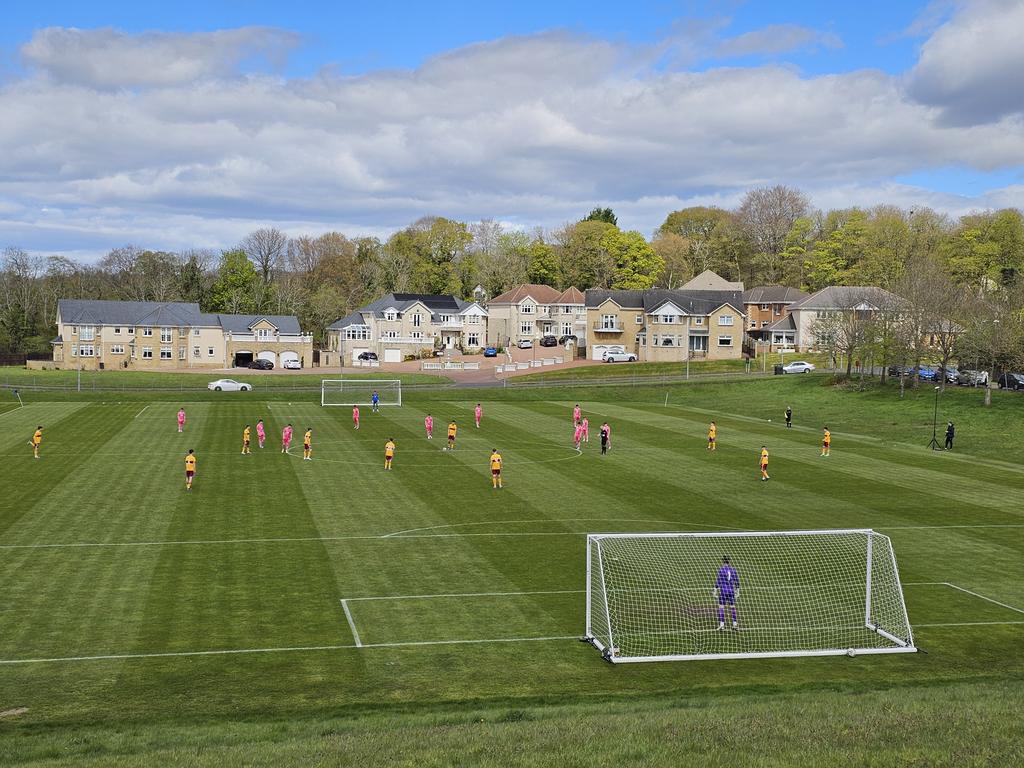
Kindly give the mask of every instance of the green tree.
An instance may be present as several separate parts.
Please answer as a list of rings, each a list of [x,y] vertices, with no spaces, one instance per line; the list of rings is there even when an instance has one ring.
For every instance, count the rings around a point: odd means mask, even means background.
[[[528,262],[527,275],[530,282],[536,284],[554,286],[562,285],[562,276],[560,268],[560,262],[557,251],[552,245],[538,239],[529,245],[527,252],[528,256]]]
[[[574,286],[582,290],[595,287],[607,288],[611,286],[615,273],[615,261],[603,243],[606,234],[619,231],[614,225],[601,221],[585,221],[566,227],[556,234],[560,243],[559,254],[563,286]]]
[[[610,207],[595,207],[588,215],[581,220],[581,222],[594,221],[598,221],[617,226],[617,217]]]
[[[641,290],[653,287],[658,277],[663,271],[665,265],[664,261],[654,250],[641,233],[634,231],[622,232],[616,228],[606,231],[600,242],[601,246],[610,256],[614,264],[614,271],[611,288]]]
[[[857,208],[846,212],[836,211],[829,214],[830,220],[828,224],[829,234],[817,242],[805,262],[804,278],[807,290],[815,291],[828,286],[848,284],[850,276],[864,251],[867,240],[866,214]]]
[[[252,314],[262,311],[271,298],[272,286],[265,285],[257,269],[241,248],[222,252],[217,278],[212,285],[210,295],[210,307],[212,311],[228,313]]]

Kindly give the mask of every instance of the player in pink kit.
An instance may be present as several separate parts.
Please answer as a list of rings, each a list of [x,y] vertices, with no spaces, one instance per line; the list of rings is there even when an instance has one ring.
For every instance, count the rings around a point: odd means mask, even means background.
[[[186,414],[184,408],[180,408],[177,414],[177,418],[178,432],[182,434],[186,419]]]
[[[293,428],[291,424],[287,424],[282,431],[282,453],[287,453],[289,452],[293,434]]]
[[[353,405],[352,418],[355,430],[358,430],[359,428],[360,413],[357,405]]]
[[[573,413],[573,422],[574,426],[579,424],[581,420],[581,410],[578,403],[574,406]]]
[[[266,436],[264,424],[262,419],[257,421],[256,428],[256,432],[257,436],[258,444],[261,449],[264,448]]]
[[[580,423],[581,430],[582,434],[582,438],[583,442],[589,443],[589,421],[587,417],[583,417]]]
[[[574,443],[576,450],[580,450],[580,446],[583,433],[582,423],[577,423],[574,429]]]
[[[433,424],[433,417],[428,413],[424,420],[424,424],[426,433],[427,440],[432,440]]]
[[[477,402],[474,413],[475,423],[476,428],[479,428],[482,418],[483,413],[481,404]]]

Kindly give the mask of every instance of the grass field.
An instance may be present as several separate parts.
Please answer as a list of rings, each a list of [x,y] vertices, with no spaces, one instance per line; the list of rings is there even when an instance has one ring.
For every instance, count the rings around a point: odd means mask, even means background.
[[[234,396],[186,403],[189,419],[184,436],[174,426],[177,399],[45,401],[0,405],[0,452],[4,457],[0,528],[0,765],[261,765],[345,763],[364,765],[677,765],[684,754],[707,765],[1008,765],[1023,759],[1018,711],[1024,703],[1024,449],[1019,438],[1024,398],[996,392],[990,409],[981,408],[980,393],[954,390],[943,395],[939,416],[958,424],[957,451],[931,453],[932,390],[897,398],[894,388],[847,391],[810,376],[656,388],[457,390],[409,393],[404,406],[364,416],[356,433],[347,408],[322,408],[312,398],[263,400]],[[612,666],[575,638],[583,632],[585,533],[596,531],[694,531],[721,527],[755,530],[872,526],[893,538],[917,642],[928,654],[846,658],[754,660]],[[606,418],[613,426],[613,453],[602,458],[593,442],[579,454],[571,448],[570,412],[578,400],[595,427]],[[278,452],[280,425],[314,429],[314,462]],[[456,452],[423,439],[422,419],[430,411],[438,434],[449,417],[462,425]],[[268,423],[269,447],[240,456],[241,428],[261,417]],[[493,446],[505,456],[506,489],[491,490],[486,457]],[[195,490],[185,493],[182,456],[192,446],[200,457]],[[765,442],[772,451],[772,482],[757,482],[757,450]],[[34,461],[26,441],[37,423],[46,426],[42,460]],[[818,458],[819,430],[826,421],[834,432],[833,457]],[[708,456],[703,435],[709,418],[718,421],[720,449]],[[382,470],[383,443],[392,436],[399,447],[392,472]],[[475,401],[485,404],[482,429],[471,427]],[[794,407],[796,428],[780,425],[785,405]]]

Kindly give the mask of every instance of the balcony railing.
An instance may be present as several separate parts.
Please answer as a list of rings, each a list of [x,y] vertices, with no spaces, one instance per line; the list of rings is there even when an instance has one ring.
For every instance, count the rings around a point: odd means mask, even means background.
[[[618,323],[613,324],[615,325],[610,324],[606,321],[603,321],[594,323],[592,331],[599,333],[620,333],[624,331],[624,327]]]
[[[313,338],[312,335],[302,334],[280,334],[275,336],[265,337],[259,337],[254,333],[243,333],[231,332],[227,334],[228,341],[243,342],[266,343],[312,343]]]
[[[453,320],[448,321],[441,321],[435,324],[435,328],[442,330],[460,330],[465,327],[465,323],[463,321]]]

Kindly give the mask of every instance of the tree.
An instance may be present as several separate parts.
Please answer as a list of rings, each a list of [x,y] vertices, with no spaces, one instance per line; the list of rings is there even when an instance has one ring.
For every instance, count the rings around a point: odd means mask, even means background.
[[[669,214],[657,231],[655,239],[672,235],[682,238],[686,241],[688,248],[688,259],[694,274],[708,270],[721,271],[725,266],[726,258],[723,240],[727,227],[732,223],[733,215],[724,209],[713,207],[691,207],[678,210]]]
[[[250,314],[262,311],[269,298],[268,289],[272,290],[272,286],[266,286],[246,252],[240,249],[223,251],[217,277],[211,288],[210,297],[210,308],[214,311],[227,313]]]
[[[658,279],[658,283],[662,286],[669,289],[676,289],[691,279],[695,274],[690,257],[690,243],[685,237],[671,232],[659,232],[651,242],[651,246],[655,253],[662,259],[663,267],[662,272]]]
[[[859,208],[846,211],[829,213],[829,234],[817,242],[805,261],[804,268],[805,289],[813,292],[828,286],[847,284],[856,263],[865,249],[867,235],[866,216]]]
[[[262,228],[252,232],[242,240],[240,247],[253,262],[258,269],[264,284],[269,284],[275,272],[282,268],[288,245],[288,238],[284,233],[275,228]]]
[[[784,271],[781,258],[787,236],[797,219],[806,216],[810,207],[808,199],[799,191],[785,186],[777,185],[772,187],[752,190],[746,194],[737,212],[741,229],[754,248],[761,276],[766,282],[774,283],[780,280]]]
[[[600,242],[601,246],[610,256],[614,264],[614,271],[611,287],[615,289],[626,289],[643,290],[653,287],[657,278],[664,269],[664,262],[640,233],[635,231],[623,232],[615,228],[606,231]]]
[[[554,286],[558,286],[563,283],[559,257],[554,246],[539,239],[535,239],[528,248],[528,256],[529,262],[527,272],[529,281],[536,284]]]
[[[970,302],[964,315],[965,321],[957,346],[961,361],[965,359],[976,361],[974,366],[988,371],[991,384],[999,370],[1010,370],[1024,363],[1024,291],[1019,284],[1008,288],[997,288],[976,294]],[[986,407],[991,405],[991,388],[987,385],[984,389],[984,403]]]
[[[177,295],[182,301],[198,303],[202,305],[206,304],[210,286],[209,267],[212,262],[213,256],[211,252],[202,250],[191,250],[182,254],[177,273]]]
[[[615,262],[602,241],[608,233],[618,231],[614,225],[601,221],[586,221],[575,224],[568,225],[555,234],[559,244],[560,271],[563,286],[575,286],[581,289],[594,287],[609,288],[614,278],[615,270]]]
[[[610,207],[595,207],[588,215],[581,220],[581,222],[594,221],[604,222],[613,226],[617,226],[617,218],[613,211]]]

